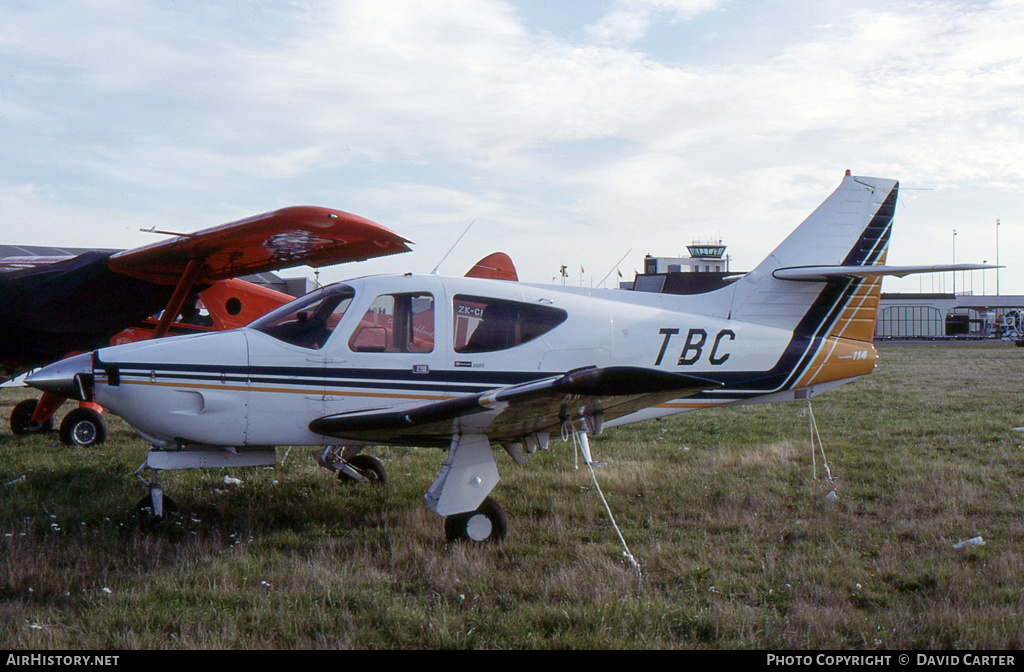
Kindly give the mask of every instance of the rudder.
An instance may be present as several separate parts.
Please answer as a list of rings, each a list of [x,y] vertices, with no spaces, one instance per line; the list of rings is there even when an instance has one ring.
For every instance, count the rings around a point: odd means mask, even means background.
[[[785,269],[791,273],[802,268],[884,266],[898,191],[898,181],[853,176],[848,173],[839,187],[753,271],[738,282],[731,318],[791,330],[793,335],[789,347],[774,369],[784,381],[779,389],[807,388],[823,383],[849,379],[872,372],[877,356],[872,343],[882,278],[874,275],[865,276],[836,274],[824,279],[783,279],[774,274]]]
[[[898,181],[854,176],[848,173],[839,187],[821,205],[751,272],[738,281],[730,315],[734,319],[792,330],[808,337],[839,336],[861,341],[872,341],[882,278],[848,278],[815,282],[784,280],[772,275],[778,269],[811,266],[857,266],[882,265],[885,261],[898,191]]]

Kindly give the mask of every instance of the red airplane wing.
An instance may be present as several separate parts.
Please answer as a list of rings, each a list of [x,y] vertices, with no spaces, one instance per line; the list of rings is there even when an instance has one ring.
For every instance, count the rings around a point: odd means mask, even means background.
[[[112,271],[157,284],[178,285],[191,261],[201,262],[191,270],[193,283],[202,284],[238,276],[302,265],[319,266],[356,261],[410,251],[409,240],[371,221],[343,211],[311,206],[297,206],[274,211],[113,255],[107,260]]]

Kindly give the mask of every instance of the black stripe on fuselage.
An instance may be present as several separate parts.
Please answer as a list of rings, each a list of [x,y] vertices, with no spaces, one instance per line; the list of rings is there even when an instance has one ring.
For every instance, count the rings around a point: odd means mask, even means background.
[[[122,381],[202,383],[269,385],[282,385],[310,388],[317,390],[348,388],[384,388],[394,390],[412,390],[467,393],[481,392],[504,386],[517,384],[552,376],[552,372],[490,372],[434,371],[423,374],[414,373],[408,369],[348,369],[319,367],[225,366],[194,364],[136,363],[118,365],[101,364],[96,367],[96,373],[102,375],[108,367],[115,366]]]

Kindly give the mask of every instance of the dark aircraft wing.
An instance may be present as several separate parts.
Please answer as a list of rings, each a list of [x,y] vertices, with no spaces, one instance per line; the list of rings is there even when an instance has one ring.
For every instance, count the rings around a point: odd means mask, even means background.
[[[72,259],[80,255],[91,252],[97,252],[109,255],[122,251],[118,249],[101,250],[92,248],[75,248],[39,246],[0,245],[0,273],[43,267]]]
[[[495,443],[515,442],[533,433],[559,431],[564,421],[570,419],[580,428],[583,416],[599,417],[605,422],[669,400],[688,396],[704,390],[720,387],[721,383],[684,374],[677,374],[637,367],[606,367],[581,369],[539,380],[396,411],[376,411],[331,415],[312,421],[309,426],[312,432],[336,438],[385,443],[448,447],[457,423],[480,421],[476,432],[486,434]],[[489,412],[495,415],[488,421],[471,417]]]

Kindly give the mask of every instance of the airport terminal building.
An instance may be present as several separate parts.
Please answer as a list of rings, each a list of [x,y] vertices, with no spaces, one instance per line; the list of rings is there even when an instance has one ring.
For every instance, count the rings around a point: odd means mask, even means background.
[[[1021,331],[1024,314],[1024,295],[987,295],[928,293],[883,293],[880,298],[875,333],[875,339],[968,337],[983,338],[998,338],[1011,335],[1014,330]]]
[[[875,339],[1009,338],[1024,344],[1024,295],[975,295],[971,293],[881,293],[876,321]],[[649,255],[644,259],[644,273],[638,273],[633,281],[620,283],[620,289],[660,293],[687,294],[701,293],[724,287],[742,273],[730,272],[726,246],[719,240],[711,242],[696,241],[688,247],[690,257],[656,257]]]

